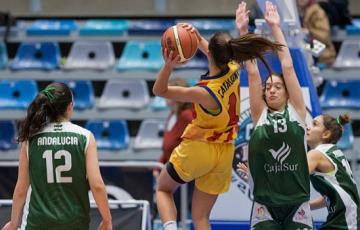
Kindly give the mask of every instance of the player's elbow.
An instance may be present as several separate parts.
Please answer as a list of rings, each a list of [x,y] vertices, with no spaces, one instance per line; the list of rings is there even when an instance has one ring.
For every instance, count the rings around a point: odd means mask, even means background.
[[[152,91],[155,96],[163,96],[166,92],[166,90],[162,90],[157,88],[157,87],[154,86],[152,90]]]

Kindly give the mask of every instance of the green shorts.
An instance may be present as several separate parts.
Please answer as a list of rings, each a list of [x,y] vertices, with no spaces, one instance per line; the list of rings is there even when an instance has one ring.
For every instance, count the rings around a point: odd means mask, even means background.
[[[277,207],[266,207],[266,206],[256,202],[254,202],[253,205],[251,217],[251,229],[254,230],[310,230],[314,229],[313,224],[309,202],[305,202],[300,205],[293,205]]]

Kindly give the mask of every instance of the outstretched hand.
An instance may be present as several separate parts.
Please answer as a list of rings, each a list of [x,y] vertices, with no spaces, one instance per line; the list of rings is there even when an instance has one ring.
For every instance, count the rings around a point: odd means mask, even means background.
[[[237,10],[236,11],[236,21],[235,19],[237,29],[240,31],[240,34],[245,34],[248,32],[249,16],[250,11],[246,9],[246,2],[244,2],[242,1],[238,6]]]
[[[199,42],[201,41],[202,37],[198,30],[192,25],[192,24],[183,22],[178,24],[180,25],[185,29],[188,31],[192,32],[190,33],[195,33],[195,35],[196,35]]]
[[[276,5],[275,5],[271,2],[270,1],[266,1],[266,6],[265,19],[267,23],[268,23],[270,27],[276,26],[280,26],[280,17],[278,12],[277,9]]]
[[[249,178],[248,174],[249,176],[249,169],[247,165],[245,163],[239,162],[237,165],[237,169],[235,169],[239,172],[244,173],[244,178],[247,182]]]

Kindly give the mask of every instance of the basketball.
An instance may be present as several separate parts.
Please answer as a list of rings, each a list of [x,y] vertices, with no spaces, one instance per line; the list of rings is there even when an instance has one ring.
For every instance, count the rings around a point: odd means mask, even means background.
[[[167,29],[164,33],[162,37],[161,44],[163,48],[167,48],[169,51],[169,53],[171,49],[174,52],[173,55],[174,58],[177,54],[181,57],[179,62],[184,62],[193,57],[197,50],[198,46],[198,39],[195,32],[192,32],[188,31],[180,25],[176,25],[168,28]]]

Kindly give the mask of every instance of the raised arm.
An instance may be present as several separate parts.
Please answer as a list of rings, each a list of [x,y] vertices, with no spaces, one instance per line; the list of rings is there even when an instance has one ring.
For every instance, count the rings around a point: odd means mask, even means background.
[[[13,201],[11,213],[11,221],[6,224],[2,229],[3,230],[16,230],[19,224],[20,216],[22,212],[25,202],[30,182],[29,177],[29,169],[27,155],[27,147],[25,143],[25,142],[21,144],[19,159],[18,177],[13,196]]]
[[[250,105],[250,109],[253,122],[254,126],[256,126],[256,124],[261,115],[262,112],[266,106],[266,104],[263,98],[262,86],[262,82],[256,61],[255,59],[250,61],[246,61],[246,67],[248,74],[249,83]],[[246,2],[241,2],[238,6],[236,13],[236,25],[241,35],[248,34],[249,12],[246,8]]]
[[[292,104],[302,120],[305,121],[306,111],[304,100],[299,82],[296,75],[293,64],[289,49],[286,42],[285,38],[281,30],[280,23],[280,17],[277,10],[276,6],[270,2],[266,0],[266,6],[265,19],[272,31],[272,34],[276,42],[284,45],[281,51],[278,51],[278,55],[280,60],[283,74],[285,83],[291,104]]]
[[[173,52],[171,51],[167,57],[167,51],[165,48],[163,51],[163,55],[165,59],[165,63],[159,73],[153,87],[153,91],[154,95],[155,95],[181,102],[188,102],[200,104],[204,107],[208,109],[217,109],[218,106],[214,98],[209,94],[207,90],[202,87],[192,87],[170,86],[168,85],[169,79],[173,69],[179,58],[180,57],[173,57]]]
[[[184,28],[192,32],[193,33],[195,33],[198,39],[198,47],[208,58],[209,48],[208,50],[209,43],[199,32],[195,27],[190,24],[186,23],[180,23]]]
[[[90,187],[92,193],[102,218],[102,221],[100,225],[102,228],[100,229],[112,230],[112,219],[108,203],[107,194],[103,180],[100,171],[99,167],[97,151],[96,142],[94,137],[91,133],[89,145],[86,151],[86,169]]]

